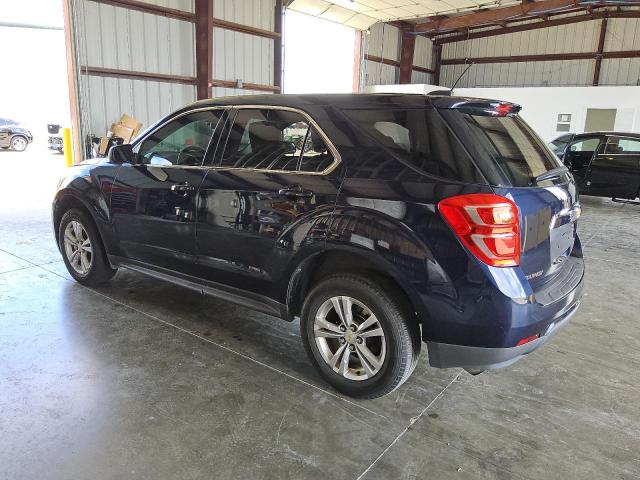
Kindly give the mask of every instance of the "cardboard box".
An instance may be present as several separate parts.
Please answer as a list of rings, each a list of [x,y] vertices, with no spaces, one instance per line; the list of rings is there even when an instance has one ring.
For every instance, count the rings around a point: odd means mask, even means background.
[[[129,128],[133,131],[134,137],[138,133],[142,126],[142,124],[134,118],[126,114],[123,114],[120,119],[118,123],[125,127]]]
[[[111,125],[105,137],[101,137],[98,151],[99,155],[106,155],[112,138],[117,137],[122,139],[124,143],[129,143],[132,141],[142,128],[142,124],[133,117],[124,113],[118,122]]]
[[[107,137],[101,137],[98,149],[98,154],[101,155],[106,155],[109,142],[110,139]]]
[[[119,123],[114,125],[113,125],[110,131],[112,133],[112,137],[118,137],[123,139],[124,143],[129,143],[133,138],[135,133],[133,129]]]

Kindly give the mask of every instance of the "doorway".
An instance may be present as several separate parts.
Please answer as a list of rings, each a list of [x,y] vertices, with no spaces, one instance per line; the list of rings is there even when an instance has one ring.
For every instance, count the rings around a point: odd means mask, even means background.
[[[587,109],[585,127],[584,132],[613,131],[614,129],[616,117],[617,109]]]

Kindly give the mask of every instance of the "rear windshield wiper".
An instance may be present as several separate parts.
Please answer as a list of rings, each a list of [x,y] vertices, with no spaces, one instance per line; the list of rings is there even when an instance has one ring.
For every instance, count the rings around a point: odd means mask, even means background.
[[[534,182],[538,182],[542,181],[556,178],[569,171],[566,166],[561,166],[545,172],[541,174],[534,178]]]

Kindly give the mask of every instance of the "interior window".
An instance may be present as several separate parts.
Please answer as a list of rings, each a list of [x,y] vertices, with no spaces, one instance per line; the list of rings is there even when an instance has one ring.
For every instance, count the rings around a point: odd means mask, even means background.
[[[311,127],[305,142],[303,154],[300,163],[299,171],[310,172],[322,172],[328,168],[333,163],[334,158],[323,139],[315,127]]]
[[[569,149],[572,152],[587,152],[592,153],[596,151],[600,143],[599,138],[588,138],[572,143]]]
[[[173,120],[153,133],[144,141],[139,150],[139,155],[144,158],[144,164],[160,166],[180,165],[185,166],[198,166],[202,165],[211,138],[224,111],[219,109],[191,113]]]
[[[557,138],[548,144],[549,148],[556,154],[562,154],[565,148],[572,138],[572,136],[565,136]]]
[[[236,115],[233,125],[230,130],[225,150],[220,165],[226,167],[277,170],[296,171],[300,158],[309,127],[303,116],[295,112],[273,109],[239,109]]]
[[[640,140],[626,138],[614,137],[610,137],[606,146],[605,151],[606,154],[636,154],[640,153]]]

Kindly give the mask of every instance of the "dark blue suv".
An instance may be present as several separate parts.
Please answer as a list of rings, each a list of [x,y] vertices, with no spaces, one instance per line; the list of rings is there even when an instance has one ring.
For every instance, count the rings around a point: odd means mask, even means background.
[[[518,115],[519,106],[505,102],[445,96],[366,94],[358,95],[274,95],[225,98],[196,102],[166,117],[140,135],[132,145],[113,146],[107,158],[83,162],[61,181],[52,207],[56,238],[69,273],[82,284],[93,285],[110,279],[120,266],[292,321],[299,318],[303,343],[320,374],[338,390],[352,396],[370,398],[387,394],[403,383],[414,369],[423,341],[427,345],[430,364],[435,367],[463,367],[473,373],[508,365],[549,340],[576,311],[582,291],[584,265],[575,223],[581,212],[572,176]]]

